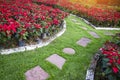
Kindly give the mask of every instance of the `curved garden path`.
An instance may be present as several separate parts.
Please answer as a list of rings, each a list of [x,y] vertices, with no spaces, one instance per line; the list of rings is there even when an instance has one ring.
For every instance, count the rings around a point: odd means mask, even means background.
[[[48,46],[40,48],[30,51],[22,52],[19,54],[1,55],[0,56],[0,65],[0,73],[1,80],[44,80],[48,79],[49,80],[83,80],[85,79],[86,71],[90,63],[91,58],[103,44],[106,40],[110,40],[112,35],[118,31],[116,31],[96,30],[91,27],[78,18],[74,16],[69,16],[66,20],[67,24],[67,28],[66,32],[62,36],[58,38],[50,44]]]

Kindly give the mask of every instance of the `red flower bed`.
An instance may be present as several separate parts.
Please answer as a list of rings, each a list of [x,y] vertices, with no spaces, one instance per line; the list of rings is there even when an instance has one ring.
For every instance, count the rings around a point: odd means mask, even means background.
[[[54,5],[58,3],[58,0],[33,0],[31,1],[37,2],[41,2],[47,4]]]
[[[0,43],[4,43],[9,40],[13,39],[17,39],[17,40],[22,38],[23,39],[27,39],[29,37],[39,36],[41,33],[45,33],[47,30],[47,32],[51,32],[53,27],[56,28],[57,28],[57,27],[61,22],[68,14],[56,8],[55,10],[54,8],[43,5],[38,5],[34,4],[29,0],[10,0],[12,1],[8,0],[10,1],[6,2],[4,0],[2,4],[0,4],[0,41],[1,41]]]
[[[109,62],[108,62],[111,66],[114,73],[118,73],[119,72],[120,60],[120,55],[118,49],[119,49],[117,45],[113,43],[108,42],[108,43],[105,44],[105,48],[102,48],[101,50],[103,55],[105,55],[105,57],[109,59]]]
[[[96,71],[96,75],[99,76],[95,79],[98,80],[119,80],[120,78],[120,46],[119,46],[112,42],[106,42],[104,47],[100,49],[101,51],[100,60],[98,64],[98,69],[100,69]],[[98,71],[100,72],[97,72]]]
[[[67,0],[57,0],[59,1],[53,0],[49,0],[49,2],[46,2],[46,0],[36,0],[34,1],[41,2],[48,4],[54,4],[59,5],[68,9],[72,11],[71,12],[78,15],[79,16],[83,17],[87,19],[94,24],[98,26],[103,26],[108,27],[106,26],[114,27],[118,26],[119,28],[120,24],[120,12],[115,11],[117,10],[109,9],[105,9],[93,7],[88,7],[90,8],[85,7],[85,6],[78,3],[73,3]],[[52,3],[53,2],[55,3]]]

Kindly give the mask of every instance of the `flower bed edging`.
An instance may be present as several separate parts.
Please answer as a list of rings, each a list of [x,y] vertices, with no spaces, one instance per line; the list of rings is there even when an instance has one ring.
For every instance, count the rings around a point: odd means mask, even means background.
[[[94,76],[96,67],[97,65],[97,61],[99,60],[99,56],[100,56],[99,52],[97,53],[96,53],[92,59],[91,63],[88,69],[87,70],[86,76],[86,80],[94,80]]]
[[[16,48],[6,49],[2,49],[0,52],[0,54],[9,54],[13,53],[26,51],[31,50],[35,50],[33,49],[39,48],[45,46],[47,46],[49,44],[58,37],[62,35],[66,30],[66,21],[64,19],[63,25],[63,29],[52,37],[50,37],[50,39],[48,41],[44,42],[40,42],[39,44],[26,46]]]
[[[114,28],[104,27],[100,26],[102,27],[97,27],[85,19],[81,17],[79,17],[79,18],[87,24],[93,27],[94,29],[99,30],[120,30],[120,28]],[[70,15],[78,17],[79,16],[75,16],[77,15],[70,14]]]
[[[102,27],[97,27],[95,26],[91,23],[83,18],[80,19],[82,20],[87,24],[91,26],[97,30],[120,30],[120,28],[114,28]]]

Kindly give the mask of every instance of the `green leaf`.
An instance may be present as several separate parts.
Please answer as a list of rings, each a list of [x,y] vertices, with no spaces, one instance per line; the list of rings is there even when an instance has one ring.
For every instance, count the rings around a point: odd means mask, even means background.
[[[109,74],[112,73],[112,70],[109,68],[108,68],[104,71],[107,76]]]
[[[111,80],[117,80],[116,77],[117,76],[109,75],[108,74],[108,79]]]
[[[120,65],[117,65],[117,66],[120,71]]]
[[[9,41],[11,38],[11,36],[8,36]]]
[[[103,58],[102,61],[102,67],[104,68],[108,67],[107,62],[108,64],[109,59],[107,58]]]
[[[120,54],[120,51],[118,51],[118,54]]]
[[[40,28],[40,32],[43,33],[43,28]]]
[[[6,36],[5,32],[1,32],[1,35],[2,33],[5,37]]]
[[[107,58],[103,58],[103,61],[108,62],[110,60]]]

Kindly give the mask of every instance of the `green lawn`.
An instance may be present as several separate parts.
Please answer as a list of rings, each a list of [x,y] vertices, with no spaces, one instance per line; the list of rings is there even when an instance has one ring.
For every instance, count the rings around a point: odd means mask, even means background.
[[[86,71],[90,63],[90,61],[92,57],[98,50],[103,44],[106,40],[110,40],[112,36],[108,36],[104,35],[105,30],[96,30],[86,24],[78,18],[77,18],[73,16],[68,16],[70,17],[66,18],[67,25],[67,29],[65,33],[60,37],[55,40],[50,44],[48,46],[36,49],[31,51],[27,51],[18,53],[14,53],[9,55],[0,55],[0,80],[25,80],[25,77],[24,73],[28,70],[38,65],[42,67],[50,76],[48,80],[85,80]],[[55,53],[61,56],[66,59],[66,63],[64,65],[62,70],[60,70],[54,65],[53,65],[45,60],[48,57]],[[83,37],[87,37],[93,41],[86,47],[83,47],[76,44],[77,41]],[[72,55],[65,54],[61,51],[66,47],[70,47],[76,50],[76,54]],[[97,33],[100,37],[101,38],[97,39],[91,36],[88,32],[89,31],[93,31]],[[70,19],[76,19],[77,21],[77,22],[81,23],[81,25],[77,24]],[[83,26],[84,26],[88,28],[88,30],[85,30],[80,27]],[[107,31],[113,33],[119,32],[117,31]]]

